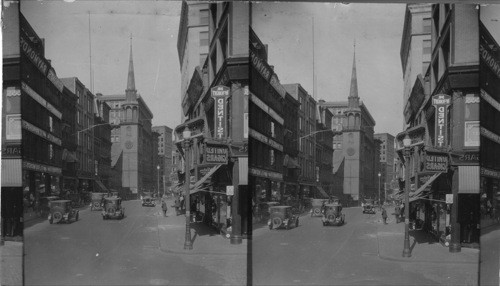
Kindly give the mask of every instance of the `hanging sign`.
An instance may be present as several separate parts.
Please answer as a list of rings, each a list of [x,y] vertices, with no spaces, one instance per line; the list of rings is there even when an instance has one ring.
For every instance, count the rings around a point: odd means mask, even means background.
[[[208,164],[226,164],[228,163],[229,151],[228,147],[224,146],[206,144],[205,152],[204,154],[205,158],[204,162]]]
[[[444,94],[439,94],[432,97],[432,103],[435,108],[435,147],[440,148],[445,148],[448,144],[447,140],[448,112],[448,107],[451,103],[451,96]]]
[[[229,96],[230,88],[223,86],[216,86],[211,89],[211,95],[214,99],[214,138],[220,140],[227,138],[227,99]]]

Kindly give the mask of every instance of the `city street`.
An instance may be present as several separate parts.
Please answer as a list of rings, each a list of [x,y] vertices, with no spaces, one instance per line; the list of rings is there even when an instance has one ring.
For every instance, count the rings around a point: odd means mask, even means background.
[[[405,228],[403,223],[396,224],[392,215],[393,208],[388,209],[389,218],[387,226],[381,222],[381,215],[379,211],[375,214],[363,214],[360,207],[344,208],[346,224],[338,227],[332,226],[322,227],[321,218],[304,215],[300,218],[299,227],[288,230],[270,230],[264,225],[254,230],[252,249],[253,255],[253,285],[418,285],[477,285],[477,250],[465,249],[459,254],[449,254],[446,248],[437,243],[419,242],[415,235],[410,236],[413,251],[411,259],[401,257],[403,246],[403,237],[400,232]]]
[[[203,235],[202,231],[192,230],[195,238],[192,251],[183,251],[183,241],[185,230],[185,216],[175,216],[174,208],[169,208],[168,217],[163,217],[160,206],[152,207],[142,207],[139,200],[122,202],[125,209],[125,218],[121,220],[103,220],[100,211],[92,211],[88,208],[80,211],[80,220],[70,224],[58,224],[50,225],[47,220],[25,228],[25,258],[24,279],[25,285],[197,285],[201,284],[220,285],[246,284],[246,245],[239,245],[235,248],[240,252],[224,253],[217,252],[219,248],[229,249],[229,241],[218,235]],[[212,252],[199,250],[209,249],[206,244],[212,245]]]
[[[481,251],[480,274],[480,286],[496,286],[500,285],[500,263],[499,259],[500,255],[500,226],[496,225],[483,230],[481,237],[481,249],[484,249],[486,251]]]

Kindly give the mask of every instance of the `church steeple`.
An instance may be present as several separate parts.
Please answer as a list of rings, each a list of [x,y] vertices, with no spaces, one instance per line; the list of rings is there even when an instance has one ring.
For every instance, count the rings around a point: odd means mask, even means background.
[[[134,68],[133,63],[132,42],[132,34],[130,37],[130,52],[129,63],[128,76],[126,92],[126,97],[127,101],[137,101],[136,94],[137,91],[135,87],[135,83]]]
[[[354,40],[354,52],[352,70],[351,80],[350,91],[348,98],[349,104],[349,108],[359,108],[359,97],[358,93],[357,76],[356,69],[355,50],[356,44]]]

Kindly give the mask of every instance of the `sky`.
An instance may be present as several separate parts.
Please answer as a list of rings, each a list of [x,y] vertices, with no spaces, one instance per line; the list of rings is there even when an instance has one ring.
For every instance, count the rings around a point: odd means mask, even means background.
[[[254,5],[252,24],[253,29],[264,44],[268,44],[268,63],[273,66],[282,84],[291,83],[299,83],[317,100],[322,99],[326,101],[347,101],[350,88],[355,41],[356,44],[356,66],[359,97],[365,104],[376,123],[375,132],[395,135],[403,130],[403,77],[400,56],[400,50],[406,4],[352,4],[346,5],[338,3],[260,3]],[[314,40],[313,37],[313,20],[314,22]],[[315,77],[315,86],[312,82]]]
[[[125,94],[128,71],[130,43],[130,35],[132,35],[134,68],[136,89],[143,98],[153,114],[153,125],[165,125],[174,128],[181,123],[180,68],[177,50],[177,38],[180,15],[181,1],[79,1],[70,3],[59,1],[21,1],[21,11],[38,35],[45,40],[45,57],[51,60],[58,77],[78,77],[83,84],[95,93],[110,94]],[[93,89],[91,88],[90,73],[90,51],[92,59],[93,79]],[[89,45],[89,13],[90,15],[90,39],[91,45]]]

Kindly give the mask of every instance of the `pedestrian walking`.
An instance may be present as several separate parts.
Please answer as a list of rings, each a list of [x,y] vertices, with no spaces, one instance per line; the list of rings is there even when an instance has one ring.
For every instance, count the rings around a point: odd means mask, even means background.
[[[185,207],[185,202],[184,197],[182,194],[180,197],[180,207],[181,211],[184,211]]]
[[[164,200],[162,200],[162,210],[165,218],[166,216],[167,218],[167,210],[168,210],[166,201]]]
[[[180,200],[177,196],[174,202],[174,206],[176,211],[176,215],[177,217],[180,213]]]
[[[387,225],[387,213],[385,208],[382,208],[382,217],[385,225],[386,223]]]
[[[396,223],[399,223],[400,221],[400,217],[401,211],[400,213],[400,208],[401,207],[397,206],[396,205],[394,213],[396,217]]]

